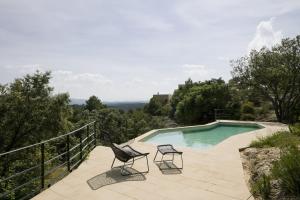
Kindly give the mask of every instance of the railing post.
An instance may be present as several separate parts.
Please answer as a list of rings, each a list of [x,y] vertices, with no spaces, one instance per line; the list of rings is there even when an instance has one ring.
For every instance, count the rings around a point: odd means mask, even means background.
[[[83,148],[82,143],[82,130],[79,131],[80,135],[79,133],[80,145],[80,159],[81,161],[83,157],[82,148]]]
[[[97,144],[97,135],[96,132],[97,134],[96,127],[96,122],[94,122],[94,144],[96,148]]]
[[[70,170],[70,136],[68,133],[67,138],[67,166],[69,172]]]
[[[45,157],[45,151],[44,153],[45,149],[44,151],[45,148],[44,143],[41,143],[40,149],[41,153],[41,164],[40,162],[41,166],[41,189],[43,189],[45,184],[45,171],[44,167]]]

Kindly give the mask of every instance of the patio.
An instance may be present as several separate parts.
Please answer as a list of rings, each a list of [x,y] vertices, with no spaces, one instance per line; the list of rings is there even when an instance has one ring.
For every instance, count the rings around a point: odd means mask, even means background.
[[[44,191],[33,198],[35,200],[59,200],[68,199],[73,200],[78,199],[141,199],[145,200],[149,199],[203,199],[207,200],[212,199],[229,200],[238,199],[243,200],[252,198],[245,181],[243,170],[238,149],[247,146],[251,141],[257,137],[271,134],[281,129],[285,129],[288,127],[275,123],[260,123],[267,127],[263,129],[233,136],[225,140],[209,150],[197,150],[189,148],[175,148],[183,152],[184,167],[181,173],[175,171],[174,173],[162,173],[152,161],[156,152],[156,146],[146,143],[136,141],[130,145],[141,152],[150,152],[149,159],[150,172],[144,176],[140,175],[130,178],[118,177],[115,173],[110,171],[110,166],[114,156],[110,148],[99,146],[94,149],[83,163],[75,170],[66,177],[54,185]],[[141,172],[145,167],[145,161],[142,159],[135,164],[134,168]],[[108,183],[99,183],[97,186],[97,176],[99,179],[107,177]]]

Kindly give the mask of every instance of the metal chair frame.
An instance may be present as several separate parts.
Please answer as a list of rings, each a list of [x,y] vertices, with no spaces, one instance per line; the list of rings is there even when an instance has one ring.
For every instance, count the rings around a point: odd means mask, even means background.
[[[174,163],[174,154],[180,155],[181,159],[181,167],[171,168],[165,168],[165,169],[160,167],[159,165],[159,169],[161,170],[165,170],[180,169],[178,170],[183,169],[183,160],[182,156],[183,152],[178,151],[170,144],[165,144],[163,145],[159,145],[157,146],[157,150],[155,156],[153,160],[153,162],[158,163],[163,163],[165,161],[171,161],[173,165]],[[169,146],[175,151],[169,152],[161,152],[159,148],[164,146]],[[169,155],[167,154],[172,154],[172,160],[167,160],[163,159],[165,155]],[[158,154],[159,151],[162,155],[161,160],[156,160],[156,158]]]

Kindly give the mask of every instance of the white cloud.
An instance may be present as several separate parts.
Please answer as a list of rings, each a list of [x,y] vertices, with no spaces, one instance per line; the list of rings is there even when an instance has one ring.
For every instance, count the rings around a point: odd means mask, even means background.
[[[255,35],[251,42],[249,43],[248,48],[248,54],[251,50],[256,49],[254,50],[259,50],[263,47],[265,47],[269,48],[280,42],[283,37],[281,30],[276,31],[275,29],[274,31],[273,24],[274,18],[269,19],[271,20],[265,21],[261,21],[257,26]]]
[[[22,75],[29,74],[31,74],[37,71],[44,71],[44,69],[38,64],[28,64],[24,65],[7,65],[3,67],[8,70],[16,71]]]
[[[109,79],[100,74],[84,73],[74,73],[71,71],[57,70],[59,71],[54,71],[52,72],[53,78],[53,84],[70,85],[83,85],[89,87],[93,86],[94,85],[108,85],[112,83],[113,82]]]
[[[188,77],[186,78],[191,78],[197,81],[200,79],[204,79],[209,76],[209,71],[206,67],[205,65],[197,64],[184,64],[182,67],[184,74]]]

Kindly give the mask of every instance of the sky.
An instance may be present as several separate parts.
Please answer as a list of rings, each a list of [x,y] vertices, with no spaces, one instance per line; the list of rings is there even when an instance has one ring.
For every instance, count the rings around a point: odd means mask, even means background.
[[[259,49],[264,46],[270,47],[280,42],[282,38],[294,37],[300,33],[300,0],[209,0],[205,1],[197,0],[97,0],[0,0],[0,84],[5,84],[25,75],[37,71],[52,71],[51,85],[55,88],[54,93],[68,92],[71,98],[87,98],[92,95],[96,95],[103,101],[143,101],[148,100],[156,93],[172,93],[177,86],[189,78],[195,81],[203,81],[208,79],[221,77],[227,82],[231,77],[231,67],[229,61],[247,55],[251,49]]]

